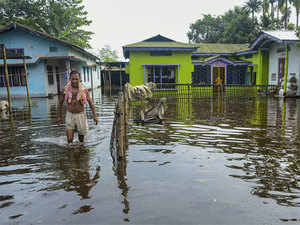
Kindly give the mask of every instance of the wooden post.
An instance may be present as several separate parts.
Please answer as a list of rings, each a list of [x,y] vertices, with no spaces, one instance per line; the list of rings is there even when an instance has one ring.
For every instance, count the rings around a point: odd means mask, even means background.
[[[109,70],[109,83],[110,89],[112,84],[111,81],[111,70]]]
[[[112,93],[111,87],[112,83],[111,82],[111,70],[109,70],[109,87],[110,95],[111,97],[111,91]]]
[[[120,103],[119,108],[120,106],[119,122],[120,136],[118,137],[119,139],[119,154],[120,158],[124,158],[125,157],[124,150],[124,131],[125,133],[124,124],[124,96],[122,92],[120,92],[119,97],[120,101],[119,101]]]
[[[31,105],[31,101],[29,93],[28,82],[28,75],[27,68],[25,60],[25,58],[23,58],[24,71],[25,75],[25,81],[27,96],[28,105],[29,107],[33,106]]]
[[[121,63],[120,66],[120,90],[122,90],[122,76]]]
[[[8,95],[7,98],[8,98],[9,110],[10,115],[12,115],[12,106],[11,101],[10,88],[9,79],[7,63],[6,53],[5,46],[4,44],[1,44],[3,58],[4,64],[4,68],[6,80],[7,94]]]

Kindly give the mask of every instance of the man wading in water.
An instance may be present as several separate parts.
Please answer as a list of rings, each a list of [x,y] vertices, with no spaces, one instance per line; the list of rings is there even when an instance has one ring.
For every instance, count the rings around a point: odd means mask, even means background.
[[[90,97],[88,92],[80,82],[80,74],[76,71],[71,71],[69,81],[63,90],[63,94],[60,97],[57,112],[58,110],[57,120],[58,124],[62,124],[62,106],[65,99],[67,103],[66,122],[66,131],[67,139],[69,144],[73,142],[75,128],[78,132],[78,138],[80,143],[83,144],[84,140],[84,136],[87,135],[88,129],[88,123],[86,115],[84,109],[84,103],[88,102],[93,114],[94,121],[97,126],[98,122],[98,119],[96,114],[95,107]]]

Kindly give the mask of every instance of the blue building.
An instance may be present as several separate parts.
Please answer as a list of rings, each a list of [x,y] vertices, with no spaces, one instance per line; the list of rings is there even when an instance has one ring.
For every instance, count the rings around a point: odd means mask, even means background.
[[[15,23],[6,26],[0,29],[0,44],[5,44],[6,49],[14,49],[19,54],[32,57],[26,60],[28,73],[28,84],[31,97],[46,97],[52,95],[59,94],[68,81],[68,73],[72,70],[76,70],[80,72],[83,85],[87,88],[96,88],[101,85],[100,66],[100,59],[96,56],[81,48],[68,42],[51,37],[47,34],[35,31],[28,27],[20,24]],[[11,87],[11,95],[14,97],[21,97],[26,96],[26,89],[25,85],[23,60],[15,59],[8,59],[9,82]],[[3,60],[0,60],[0,97],[5,97],[7,94],[4,70]]]

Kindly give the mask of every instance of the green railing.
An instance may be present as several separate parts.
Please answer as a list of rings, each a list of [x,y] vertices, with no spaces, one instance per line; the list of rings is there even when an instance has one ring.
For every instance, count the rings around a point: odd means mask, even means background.
[[[275,85],[227,85],[222,86],[210,85],[188,84],[161,83],[158,83],[154,89],[153,88],[153,93],[154,97],[176,97],[180,98],[199,97],[241,97],[255,97],[259,95],[267,95],[276,94],[277,90],[277,86]]]

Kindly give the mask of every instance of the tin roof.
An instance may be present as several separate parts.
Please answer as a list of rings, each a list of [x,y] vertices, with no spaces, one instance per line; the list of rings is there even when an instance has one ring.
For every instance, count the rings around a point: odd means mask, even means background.
[[[82,53],[98,60],[100,60],[99,57],[98,57],[82,48],[69,42],[64,40],[58,39],[49,35],[45,33],[34,30],[30,27],[17,23],[14,23],[10,24],[0,28],[0,33],[2,33],[13,30],[19,28],[28,32],[35,34],[36,36],[40,36],[44,38],[56,41],[68,46]]]
[[[251,45],[251,50],[254,50],[264,46],[273,42],[277,43],[286,44],[293,44],[300,41],[300,40],[297,36],[295,31],[289,30],[275,30],[271,31],[262,31],[258,37]]]
[[[298,41],[300,40],[297,36],[295,31],[287,30],[273,30],[271,31],[263,31],[263,33],[265,33],[269,35],[284,41],[285,40],[293,40]]]

